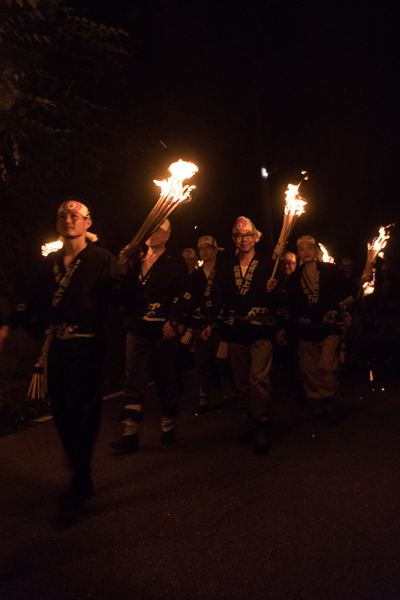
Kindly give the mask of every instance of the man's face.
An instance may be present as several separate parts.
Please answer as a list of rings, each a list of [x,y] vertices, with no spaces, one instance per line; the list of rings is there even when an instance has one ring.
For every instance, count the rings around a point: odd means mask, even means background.
[[[87,230],[92,224],[90,217],[83,217],[79,212],[72,210],[65,210],[57,215],[57,224],[56,222],[57,231],[66,239],[74,239],[85,235]]]
[[[145,242],[148,247],[153,248],[164,246],[170,236],[170,232],[166,232],[163,228],[158,228],[150,237],[146,242]]]
[[[182,254],[182,255],[185,260],[188,267],[188,269],[190,273],[193,272],[196,267],[197,261],[198,260],[194,257],[189,256],[185,253]]]
[[[210,244],[206,243],[203,243],[198,246],[198,252],[200,259],[204,261],[206,263],[214,260],[216,256],[218,251],[215,247]]]
[[[284,259],[279,262],[279,268],[281,272],[285,275],[289,276],[294,271],[296,267],[296,263],[288,259]]]
[[[254,248],[256,241],[256,237],[251,230],[245,230],[238,234],[233,234],[232,237],[236,247],[239,251],[243,253],[247,253],[251,252]]]
[[[310,242],[303,242],[298,245],[298,254],[301,260],[305,263],[311,263],[316,260],[317,255],[317,251],[314,245]]]
[[[351,278],[353,273],[353,264],[351,260],[349,259],[344,259],[342,262],[341,269],[343,273],[346,278]]]

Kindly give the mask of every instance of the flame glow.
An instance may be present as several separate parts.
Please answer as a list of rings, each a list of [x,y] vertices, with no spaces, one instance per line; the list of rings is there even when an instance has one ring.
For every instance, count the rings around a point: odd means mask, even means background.
[[[41,254],[45,257],[49,255],[51,253],[59,250],[63,247],[63,243],[61,240],[57,240],[57,241],[45,244],[41,246]]]
[[[383,226],[379,228],[379,237],[375,238],[372,243],[373,244],[368,243],[367,246],[368,246],[368,250],[374,250],[379,252],[383,250],[385,247],[387,243],[387,241],[390,237],[390,233],[391,232],[387,231],[390,226],[384,227]]]
[[[365,296],[369,295],[373,293],[375,289],[373,283],[374,282],[365,282],[363,286],[363,290],[364,296]]]
[[[319,246],[323,254],[323,259],[322,257],[323,262],[330,263],[335,263],[335,259],[329,255],[329,254],[326,248],[321,244],[319,244]]]
[[[363,295],[366,296],[372,294],[375,290],[375,270],[373,270],[372,276],[372,280],[368,282],[368,281],[363,284]]]
[[[298,185],[288,184],[288,187],[285,193],[286,197],[286,203],[284,213],[286,215],[297,216],[301,215],[304,211],[304,207],[307,203],[298,193],[299,188],[301,184],[301,181]]]
[[[161,187],[161,196],[166,199],[170,199],[175,203],[186,201],[190,196],[191,192],[196,186],[182,185],[183,181],[190,178],[198,171],[198,167],[192,163],[183,161],[180,159],[179,161],[171,164],[168,171],[171,173],[171,177],[166,180],[160,181],[154,180],[154,183]]]

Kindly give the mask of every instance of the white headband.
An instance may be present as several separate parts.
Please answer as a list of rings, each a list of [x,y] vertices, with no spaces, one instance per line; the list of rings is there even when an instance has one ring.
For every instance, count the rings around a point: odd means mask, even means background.
[[[256,243],[261,239],[262,233],[255,228],[255,226],[250,219],[246,218],[247,217],[240,216],[236,221],[233,227],[233,234],[243,233],[243,231],[248,230],[252,232],[256,237]]]
[[[81,214],[85,218],[90,217],[90,212],[86,205],[76,200],[67,200],[63,202],[60,206],[58,210],[58,214],[64,211],[75,211]]]

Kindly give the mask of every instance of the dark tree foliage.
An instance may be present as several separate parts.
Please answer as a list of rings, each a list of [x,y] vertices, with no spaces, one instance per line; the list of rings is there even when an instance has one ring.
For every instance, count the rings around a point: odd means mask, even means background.
[[[33,249],[39,251],[39,243],[51,240],[56,203],[66,194],[77,193],[92,200],[107,192],[107,187],[123,161],[132,163],[143,148],[132,86],[129,80],[129,67],[133,52],[128,33],[122,29],[95,22],[66,6],[62,0],[2,0],[0,10],[0,184],[2,219],[0,226],[0,287],[10,292],[12,280],[20,279],[24,260],[29,262]],[[105,224],[99,223],[100,230]]]

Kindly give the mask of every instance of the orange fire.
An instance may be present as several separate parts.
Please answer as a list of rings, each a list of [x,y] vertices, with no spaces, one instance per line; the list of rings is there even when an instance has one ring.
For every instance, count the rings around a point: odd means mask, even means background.
[[[322,257],[323,262],[332,263],[334,264],[335,263],[335,259],[329,255],[329,254],[326,248],[321,244],[319,244],[320,247],[323,254],[323,259]]]
[[[185,201],[190,197],[190,193],[196,187],[187,185],[183,186],[183,181],[190,178],[198,171],[198,167],[192,163],[180,160],[170,165],[169,170],[171,176],[166,180],[160,181],[154,180],[155,184],[161,187],[161,196],[167,200],[171,200],[176,203]]]
[[[63,241],[61,240],[57,240],[57,241],[45,244],[41,246],[41,254],[45,257],[49,255],[51,253],[60,250],[63,246]]]
[[[363,292],[364,296],[366,296],[371,294],[374,292],[375,288],[373,284],[375,283],[373,282],[367,282],[363,284]]]
[[[297,185],[289,184],[285,193],[286,197],[284,211],[283,223],[278,242],[274,250],[273,259],[276,261],[271,278],[274,277],[277,267],[279,258],[285,250],[296,220],[304,211],[304,207],[307,203],[306,200],[299,195],[299,189],[303,180],[308,180],[307,171],[302,171],[303,178]]]
[[[388,230],[391,225],[385,227],[383,226],[379,228],[379,237],[375,238],[372,243],[373,244],[368,243],[367,246],[368,246],[368,250],[373,250],[378,252],[382,251],[385,247],[387,243],[387,241],[390,237],[390,232],[385,230]]]
[[[288,187],[285,193],[286,197],[286,203],[284,211],[284,215],[297,216],[301,215],[304,211],[304,207],[307,203],[299,194],[298,192],[301,182],[298,185],[288,184]]]

